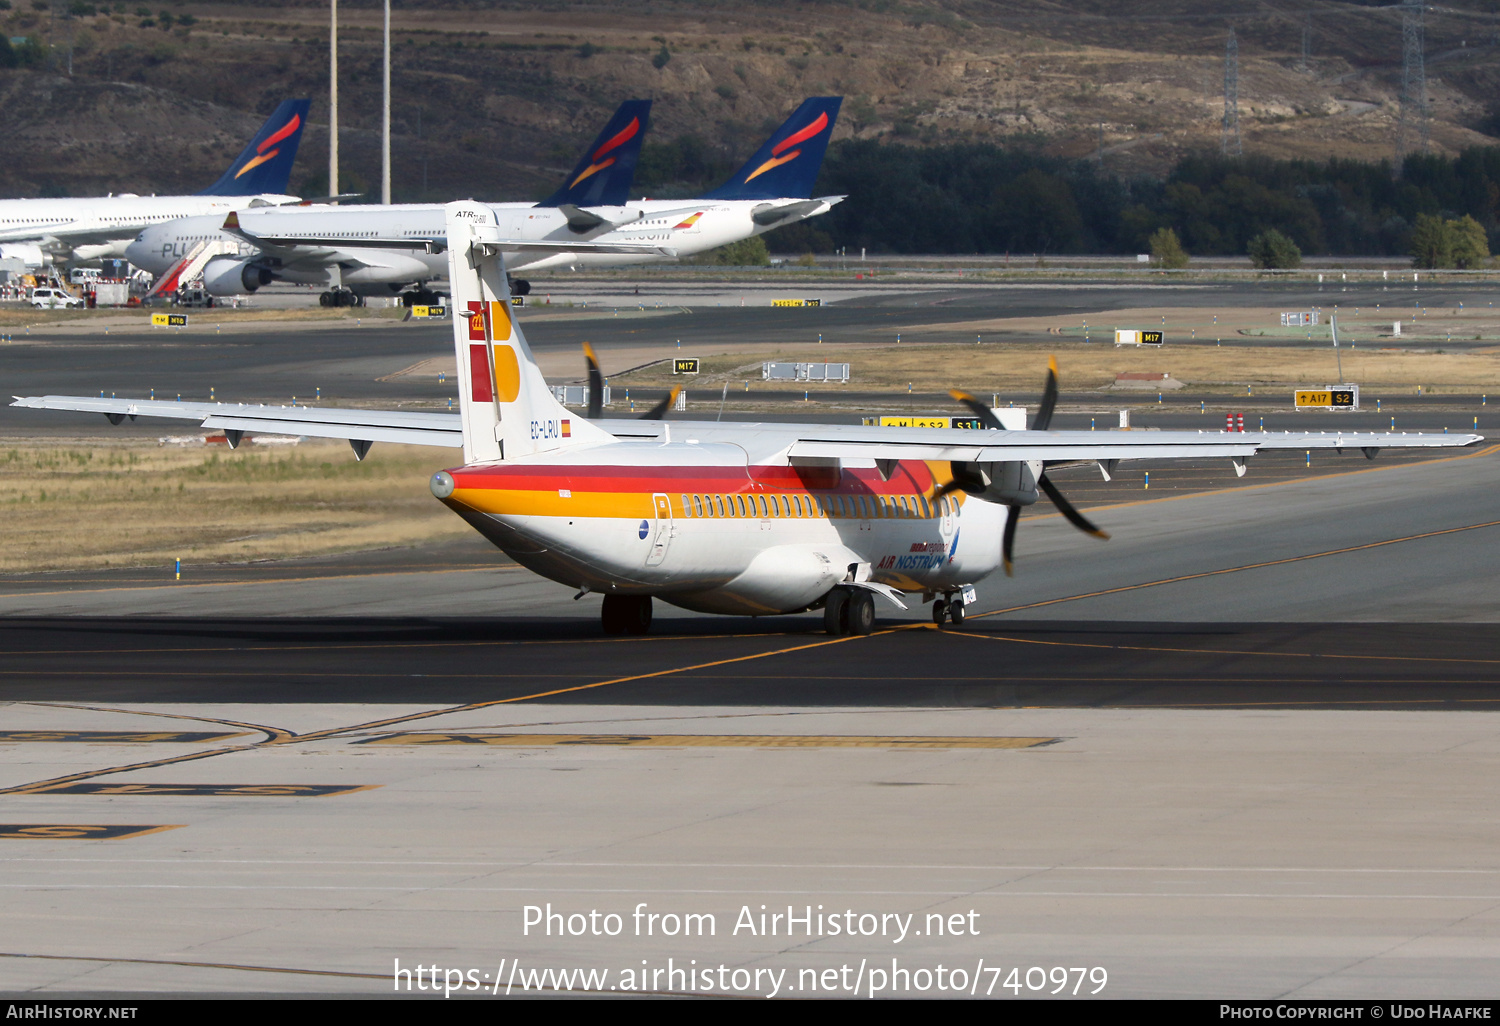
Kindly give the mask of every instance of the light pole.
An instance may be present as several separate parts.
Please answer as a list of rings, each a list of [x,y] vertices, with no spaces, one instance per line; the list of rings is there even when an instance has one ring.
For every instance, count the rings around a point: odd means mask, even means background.
[[[329,127],[330,136],[328,196],[335,196],[339,193],[338,174],[338,93],[337,0],[330,0],[331,17],[330,28],[330,104]]]
[[[391,151],[390,134],[391,112],[391,0],[384,0],[384,50],[383,91],[382,148],[382,204],[389,205],[391,201]]]

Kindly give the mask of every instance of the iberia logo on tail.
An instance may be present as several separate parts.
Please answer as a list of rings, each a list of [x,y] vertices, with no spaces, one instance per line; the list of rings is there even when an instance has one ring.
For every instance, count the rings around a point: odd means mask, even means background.
[[[789,154],[784,152],[819,134],[829,125],[829,118],[826,112],[820,112],[817,119],[772,147],[772,158],[763,163],[744,180],[748,182],[762,174],[796,159],[802,151],[794,148]]]
[[[280,151],[275,146],[298,131],[302,123],[300,114],[294,114],[291,120],[257,146],[257,156],[248,161],[235,175],[236,179],[260,165],[277,157]]]

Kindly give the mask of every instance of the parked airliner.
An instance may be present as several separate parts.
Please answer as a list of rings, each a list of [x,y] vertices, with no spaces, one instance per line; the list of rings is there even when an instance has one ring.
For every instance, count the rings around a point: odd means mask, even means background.
[[[90,198],[14,199],[0,200],[0,259],[15,256],[39,267],[44,258],[80,262],[126,256],[126,246],[146,227],[198,215],[214,215],[221,221],[229,212],[251,207],[295,203],[298,197],[286,195],[291,171],[306,122],[310,101],[304,99],[283,101],[219,180],[194,196],[143,196],[124,194]]]

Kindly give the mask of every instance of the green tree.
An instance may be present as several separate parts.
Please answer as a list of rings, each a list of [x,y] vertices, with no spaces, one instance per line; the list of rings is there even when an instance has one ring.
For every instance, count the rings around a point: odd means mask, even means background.
[[[1165,269],[1181,269],[1188,266],[1189,259],[1187,254],[1183,249],[1176,233],[1172,228],[1164,227],[1154,232],[1148,240],[1153,264]]]
[[[0,68],[14,68],[20,63],[20,59],[6,36],[0,33]]]
[[[1410,251],[1414,267],[1432,269],[1453,267],[1454,263],[1452,222],[1446,222],[1439,216],[1418,214],[1411,236]]]
[[[1301,251],[1291,238],[1273,228],[1260,233],[1251,239],[1248,245],[1248,252],[1253,266],[1264,269],[1293,269],[1301,266]]]
[[[652,59],[652,63],[655,68],[660,69],[664,68],[671,59],[671,55],[664,42],[659,51]]]
[[[1446,225],[1452,240],[1452,258],[1455,266],[1462,269],[1475,269],[1484,265],[1489,259],[1488,239],[1482,226],[1471,215],[1466,215],[1460,219],[1447,221]]]
[[[770,262],[770,256],[764,240],[761,236],[753,236],[709,251],[693,258],[689,262],[697,264],[732,266],[767,266]]]

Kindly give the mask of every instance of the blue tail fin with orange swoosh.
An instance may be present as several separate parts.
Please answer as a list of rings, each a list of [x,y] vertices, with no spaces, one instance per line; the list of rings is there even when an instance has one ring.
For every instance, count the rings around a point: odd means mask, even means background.
[[[286,195],[291,171],[308,115],[310,99],[284,100],[221,178],[198,195],[244,196],[261,195]]]
[[[578,206],[620,206],[625,203],[634,177],[643,138],[649,126],[651,100],[627,100],[620,106],[558,190],[537,206],[554,207],[569,203]]]
[[[842,97],[814,97],[806,100],[734,176],[721,187],[705,194],[703,198],[730,200],[750,200],[810,197],[841,105]]]

